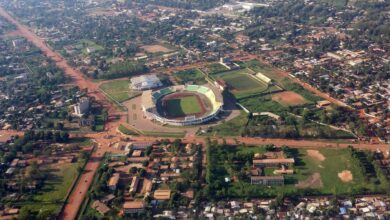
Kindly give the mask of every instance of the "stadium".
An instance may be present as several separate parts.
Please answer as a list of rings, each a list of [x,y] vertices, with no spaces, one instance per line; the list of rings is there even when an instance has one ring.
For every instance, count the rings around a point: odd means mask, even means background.
[[[223,99],[222,94],[218,90],[211,86],[185,85],[178,85],[165,88],[155,91],[149,90],[142,93],[142,109],[145,115],[148,119],[157,121],[163,124],[178,126],[184,126],[202,124],[211,120],[214,119],[223,108]]]

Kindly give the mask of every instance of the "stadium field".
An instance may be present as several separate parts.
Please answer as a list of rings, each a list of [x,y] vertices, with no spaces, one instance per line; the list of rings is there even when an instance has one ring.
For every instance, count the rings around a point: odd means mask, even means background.
[[[197,97],[195,96],[187,96],[183,97],[166,100],[165,104],[165,108],[168,116],[173,117],[184,117],[184,116],[196,114],[202,112],[202,108]]]
[[[236,98],[240,98],[265,91],[268,87],[268,85],[255,78],[251,76],[247,73],[245,69],[240,69],[242,70],[238,70],[230,71],[219,74],[216,75],[216,78],[220,78],[224,80],[231,88],[233,93],[236,97]]]

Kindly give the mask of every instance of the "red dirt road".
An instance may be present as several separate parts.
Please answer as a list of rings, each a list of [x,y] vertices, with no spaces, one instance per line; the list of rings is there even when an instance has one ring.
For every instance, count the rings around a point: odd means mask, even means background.
[[[100,147],[95,151],[91,157],[91,159],[86,166],[86,168],[80,179],[70,196],[69,201],[61,213],[59,219],[75,219],[78,211],[93,179],[93,177],[99,165],[101,158],[105,151],[110,151],[110,149],[105,149],[109,144],[103,137],[111,134],[107,131],[114,131],[120,123],[120,121],[113,119],[115,115],[121,115],[115,109],[111,103],[106,99],[104,95],[99,92],[98,84],[92,82],[85,78],[83,74],[78,70],[70,66],[64,58],[47,46],[43,40],[31,31],[26,26],[21,24],[7,13],[4,9],[0,7],[0,15],[11,23],[15,25],[18,30],[18,34],[24,37],[29,41],[42,50],[44,54],[55,62],[57,66],[63,70],[68,76],[72,78],[72,83],[76,85],[81,89],[88,89],[89,95],[93,97],[106,108],[108,109],[109,119],[105,127],[106,132],[93,136],[93,137]]]
[[[29,28],[21,24],[13,18],[5,11],[0,6],[0,15],[15,25],[18,29],[20,34],[42,50],[44,54],[53,59],[60,68],[75,81],[73,82],[82,89],[88,88],[89,94],[108,109],[109,119],[106,124],[105,131],[100,133],[88,134],[84,136],[95,140],[98,145],[97,149],[93,154],[86,167],[85,171],[70,196],[69,201],[61,213],[58,219],[75,219],[78,211],[86,195],[101,160],[102,156],[105,152],[112,152],[116,150],[110,148],[111,144],[120,140],[121,136],[117,133],[116,129],[121,123],[125,123],[122,118],[118,121],[115,116],[122,116],[123,114],[117,112],[113,106],[98,89],[98,83],[92,82],[85,78],[80,71],[70,66],[62,56],[48,47],[42,39],[29,30]],[[388,150],[390,145],[379,144],[375,145],[366,143],[329,143],[318,141],[296,140],[270,139],[244,138],[226,138],[227,144],[245,143],[250,145],[274,144],[279,146],[283,145],[287,145],[291,147],[298,147],[317,148],[326,147],[341,148],[350,145],[362,149],[376,150],[377,149]],[[309,90],[334,103],[341,104],[338,100],[336,100],[308,85],[290,77],[285,73],[290,78],[299,83]],[[203,143],[205,138],[190,137],[184,138],[183,142]],[[190,68],[201,67],[204,63],[198,63],[172,69],[169,72]],[[138,137],[132,141],[154,141],[162,138]]]

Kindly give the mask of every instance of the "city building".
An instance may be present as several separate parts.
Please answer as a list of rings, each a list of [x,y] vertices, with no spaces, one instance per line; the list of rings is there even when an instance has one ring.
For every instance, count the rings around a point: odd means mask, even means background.
[[[81,116],[87,113],[88,113],[90,105],[89,99],[86,97],[82,97],[76,105],[74,105],[74,114],[78,116]]]
[[[129,193],[134,193],[136,192],[138,187],[139,181],[140,180],[138,176],[133,176],[129,191]]]
[[[163,85],[159,78],[155,75],[144,75],[140,76],[134,77],[129,81],[131,81],[130,88],[134,90],[146,90],[155,88],[160,87]]]
[[[253,166],[258,168],[269,167],[278,167],[282,165],[286,165],[287,166],[293,164],[294,164],[295,160],[292,158],[281,158],[277,159],[254,159],[253,162]]]
[[[251,184],[254,185],[263,185],[267,186],[274,185],[284,185],[284,177],[282,176],[251,176]]]
[[[110,178],[108,183],[108,187],[111,191],[115,191],[117,189],[118,181],[119,183],[120,174],[118,173],[114,173],[112,177]]]
[[[169,200],[171,195],[171,190],[156,190],[154,193],[153,197],[157,200]]]
[[[145,205],[143,201],[128,201],[123,204],[124,213],[126,214],[130,214],[139,213],[144,211]]]

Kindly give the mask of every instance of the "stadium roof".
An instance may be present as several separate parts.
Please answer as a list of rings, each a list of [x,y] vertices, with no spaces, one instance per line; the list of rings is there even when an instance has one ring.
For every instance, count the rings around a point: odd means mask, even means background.
[[[131,78],[131,84],[134,90],[135,89],[149,89],[157,87],[162,86],[162,84],[160,80],[157,76],[153,74],[154,75],[144,75]]]

